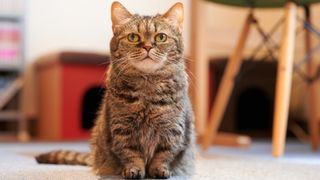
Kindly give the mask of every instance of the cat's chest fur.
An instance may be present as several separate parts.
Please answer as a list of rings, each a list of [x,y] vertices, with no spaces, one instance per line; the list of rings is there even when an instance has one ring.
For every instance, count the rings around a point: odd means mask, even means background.
[[[159,144],[165,144],[167,139],[168,132],[170,131],[179,132],[181,128],[178,124],[182,120],[183,104],[182,100],[185,92],[183,82],[175,78],[171,78],[169,79],[151,80],[147,79],[136,81],[118,84],[116,90],[112,91],[115,105],[112,109],[114,116],[120,116],[124,118],[130,117],[129,122],[133,129],[131,136],[131,141],[135,143],[143,152],[146,162],[150,161]]]
[[[141,136],[139,137],[152,137],[154,141],[159,134],[163,133],[164,128],[170,125],[176,121],[180,113],[179,112],[181,101],[183,97],[183,91],[180,85],[177,84],[175,79],[168,79],[170,80],[156,81],[155,82],[151,81],[142,83],[138,86],[136,91],[131,94],[135,97],[137,97],[137,101],[131,104],[127,104],[129,109],[132,114],[135,114],[135,122],[140,128],[136,130],[138,130]],[[149,142],[149,140],[143,141],[144,142]]]
[[[185,79],[182,79],[178,77],[175,77],[163,79],[154,79],[150,78],[129,81],[121,81],[114,85],[113,89],[111,93],[118,101],[122,101],[125,103],[122,103],[123,107],[128,108],[136,107],[137,105],[141,105],[141,107],[147,111],[151,110],[157,107],[160,108],[166,106],[174,106],[185,94],[187,92]]]

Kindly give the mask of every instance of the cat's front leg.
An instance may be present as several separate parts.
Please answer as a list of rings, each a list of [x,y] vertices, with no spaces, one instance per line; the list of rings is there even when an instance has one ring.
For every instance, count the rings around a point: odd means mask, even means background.
[[[149,171],[150,172],[148,172],[151,178],[168,178],[171,176],[171,172],[169,167],[169,163],[167,161],[168,159],[166,158],[171,155],[169,151],[165,151],[155,154],[155,155],[151,164],[150,163]]]
[[[175,158],[180,151],[181,147],[179,142],[173,142],[170,144],[165,144],[167,143],[161,144],[159,145],[148,168],[148,173],[151,178],[168,178],[173,175],[172,174],[170,167],[171,162],[174,161]]]
[[[144,178],[145,176],[145,161],[144,161],[142,153],[139,151],[139,147],[133,144],[132,144],[130,132],[129,134],[115,135],[113,138],[112,149],[113,153],[117,156],[123,165],[122,176],[127,179],[137,179]]]

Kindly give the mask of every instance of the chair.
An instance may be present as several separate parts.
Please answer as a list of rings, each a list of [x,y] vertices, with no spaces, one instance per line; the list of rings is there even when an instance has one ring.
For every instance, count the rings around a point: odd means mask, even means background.
[[[228,62],[217,93],[214,104],[210,113],[208,125],[202,124],[202,127],[208,126],[204,131],[201,144],[204,149],[208,148],[217,135],[217,131],[224,113],[231,94],[234,87],[234,80],[238,73],[242,63],[242,54],[245,47],[246,41],[249,34],[251,25],[257,23],[253,13],[255,8],[285,8],[285,13],[283,34],[280,47],[278,70],[276,84],[275,106],[273,127],[272,150],[273,156],[278,157],[282,156],[284,151],[290,97],[292,74],[294,67],[293,58],[294,60],[294,51],[297,17],[297,7],[300,6],[304,7],[305,17],[303,21],[305,29],[305,49],[307,55],[304,62],[307,62],[308,77],[305,77],[309,80],[308,91],[308,101],[310,108],[309,130],[311,135],[312,149],[315,150],[318,148],[319,137],[318,122],[316,114],[318,102],[316,100],[316,90],[314,78],[317,72],[317,68],[312,65],[312,58],[311,56],[315,49],[311,49],[311,39],[310,32],[314,32],[320,37],[320,33],[311,26],[310,7],[313,3],[320,2],[320,0],[297,0],[296,2],[284,0],[279,0],[275,1],[269,0],[207,0],[216,3],[234,6],[249,7],[250,9],[242,29],[236,46]],[[266,42],[270,40],[269,35],[258,29]],[[204,81],[197,85],[200,90],[206,88]],[[195,70],[195,76],[204,77],[204,73],[196,73],[200,70]],[[205,68],[204,64],[198,65],[198,69]],[[201,100],[196,100],[196,106],[200,104]],[[204,118],[205,114],[196,118]],[[200,108],[207,108],[204,105]],[[196,114],[198,113],[196,108]]]

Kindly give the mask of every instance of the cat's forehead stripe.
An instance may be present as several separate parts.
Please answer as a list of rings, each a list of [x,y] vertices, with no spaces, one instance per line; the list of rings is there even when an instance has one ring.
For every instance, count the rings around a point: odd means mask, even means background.
[[[140,34],[141,32],[141,24],[139,23],[137,23],[137,30]]]
[[[155,31],[156,32],[158,32],[158,26],[156,22],[153,23]]]
[[[133,30],[139,33],[152,32],[157,32],[159,29],[159,22],[157,22],[157,18],[156,17],[146,16],[136,16],[131,23],[126,26],[125,30],[120,33]]]
[[[142,27],[142,29],[140,29],[140,33],[141,31],[145,33],[146,31],[147,33],[153,31],[150,29],[151,17],[149,16],[144,16],[142,20],[143,21],[138,22],[140,23],[140,27]]]

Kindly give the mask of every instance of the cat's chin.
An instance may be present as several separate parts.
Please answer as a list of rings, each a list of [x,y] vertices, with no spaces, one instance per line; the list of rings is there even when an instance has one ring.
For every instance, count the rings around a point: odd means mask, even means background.
[[[147,58],[140,61],[132,63],[134,67],[140,71],[147,73],[152,73],[159,69],[163,66],[163,61],[156,61],[150,58]]]

